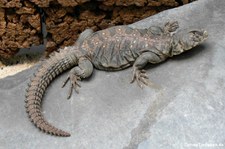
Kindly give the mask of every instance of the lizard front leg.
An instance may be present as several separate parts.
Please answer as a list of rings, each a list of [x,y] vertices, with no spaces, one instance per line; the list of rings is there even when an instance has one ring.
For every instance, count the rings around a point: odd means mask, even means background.
[[[139,86],[139,87],[143,88],[143,85],[150,86],[152,84],[149,80],[145,70],[143,68],[148,64],[146,63],[151,63],[153,64],[161,62],[163,60],[160,57],[155,54],[151,52],[146,52],[142,54],[136,59],[136,60],[133,65],[133,76],[131,82],[132,84],[135,81],[137,81],[137,83]]]
[[[81,87],[79,83],[79,81],[82,81],[80,80],[88,77],[92,74],[93,70],[93,66],[91,62],[87,59],[83,57],[79,59],[78,66],[75,67],[71,69],[68,76],[64,82],[62,86],[63,88],[66,85],[69,80],[71,81],[71,85],[67,98],[68,99],[70,98],[72,94],[72,90],[75,89],[76,92],[79,93],[78,88],[79,87]]]

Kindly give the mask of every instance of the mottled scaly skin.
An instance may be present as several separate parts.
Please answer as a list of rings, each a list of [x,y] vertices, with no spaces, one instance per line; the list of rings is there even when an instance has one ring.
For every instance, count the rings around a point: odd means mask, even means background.
[[[170,56],[167,49],[171,46],[172,40],[171,35],[162,32],[164,31],[159,28],[139,29],[133,29],[127,26],[116,26],[118,27],[113,27],[106,30],[100,31],[93,34],[86,40],[81,44],[81,48],[89,52],[90,57],[92,62],[96,68],[103,70],[121,70],[128,67],[133,65],[134,61],[144,52],[150,52],[158,57],[157,62],[163,61],[169,56]]]
[[[26,99],[26,110],[28,114],[31,121],[41,130],[45,132],[53,135],[64,136],[70,136],[70,134],[54,127],[46,121],[45,120],[41,112],[41,106],[42,98],[47,87],[50,83],[56,76],[77,64],[78,62],[77,58],[75,56],[74,52],[77,52],[74,50],[68,49],[64,49],[66,50],[55,54],[54,57],[51,57],[46,61],[43,64],[34,75],[34,76],[31,80],[31,82],[27,90]]]
[[[45,61],[34,75],[27,90],[26,101],[26,110],[30,119],[41,131],[58,136],[70,136],[70,134],[51,125],[45,120],[41,112],[42,99],[45,91],[49,84],[55,77],[68,69],[72,68],[63,86],[70,80],[71,82],[71,87],[68,98],[70,98],[73,87],[78,93],[79,81],[90,76],[91,76],[94,67],[101,70],[121,70],[131,66],[133,67],[133,76],[131,82],[136,81],[139,86],[147,85],[147,86],[151,85],[143,68],[148,63],[153,63],[151,64],[159,63],[170,57],[184,52],[202,43],[208,36],[206,31],[202,30],[182,30],[179,32],[174,33],[178,27],[178,22],[168,22],[162,27],[153,26],[147,29],[134,29],[127,26],[119,26],[100,31],[93,33],[93,31],[89,29],[85,30],[74,45],[60,50],[61,51]]]

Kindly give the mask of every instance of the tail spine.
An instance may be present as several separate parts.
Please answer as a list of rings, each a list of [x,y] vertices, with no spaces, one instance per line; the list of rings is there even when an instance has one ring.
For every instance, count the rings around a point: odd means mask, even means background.
[[[41,112],[42,99],[46,89],[53,79],[60,74],[68,69],[69,69],[76,65],[78,60],[75,54],[76,51],[71,49],[67,50],[68,49],[64,49],[64,51],[59,52],[61,53],[56,53],[56,54],[45,61],[34,75],[34,77],[32,78],[27,90],[26,98],[25,103],[26,111],[32,123],[43,132],[48,133],[52,135],[68,137],[70,134],[53,126],[45,120],[42,113]]]

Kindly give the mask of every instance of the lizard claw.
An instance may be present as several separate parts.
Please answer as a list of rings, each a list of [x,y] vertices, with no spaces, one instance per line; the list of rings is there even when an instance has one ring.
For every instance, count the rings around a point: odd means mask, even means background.
[[[62,88],[66,85],[69,80],[71,81],[71,85],[68,93],[67,99],[71,99],[70,98],[72,94],[73,89],[75,89],[75,90],[78,94],[79,92],[78,88],[82,86],[77,82],[82,80],[81,79],[80,77],[73,74],[70,74],[63,83]]]
[[[151,84],[151,82],[150,82],[145,70],[141,70],[137,69],[138,70],[134,70],[132,79],[130,83],[134,83],[132,82],[137,81],[138,86],[141,88],[143,88],[143,85],[150,86]]]
[[[65,87],[65,86],[69,80],[70,79],[69,75],[65,80],[62,85],[62,88]]]

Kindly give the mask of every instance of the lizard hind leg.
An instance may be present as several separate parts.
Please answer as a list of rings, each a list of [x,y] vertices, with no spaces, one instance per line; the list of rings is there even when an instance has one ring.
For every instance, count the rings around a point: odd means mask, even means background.
[[[68,93],[67,99],[71,99],[70,98],[72,94],[73,89],[75,89],[76,92],[79,93],[78,87],[81,87],[81,85],[77,82],[81,81],[81,78],[73,73],[74,69],[72,69],[69,74],[65,81],[63,83],[62,88],[66,85],[69,80],[71,81],[71,85]]]
[[[92,33],[93,35],[94,31],[91,29],[87,29],[83,31],[79,36],[76,42],[77,43],[81,43],[87,38],[91,36]]]
[[[78,94],[79,92],[78,88],[82,86],[79,83],[79,81],[82,81],[80,80],[88,77],[91,76],[91,75],[93,71],[93,66],[91,62],[87,59],[82,57],[82,58],[79,59],[78,66],[75,67],[71,69],[68,76],[63,83],[62,87],[64,87],[70,79],[71,84],[68,94],[67,99],[71,99],[70,98],[72,94],[73,89],[75,89],[75,90]]]

